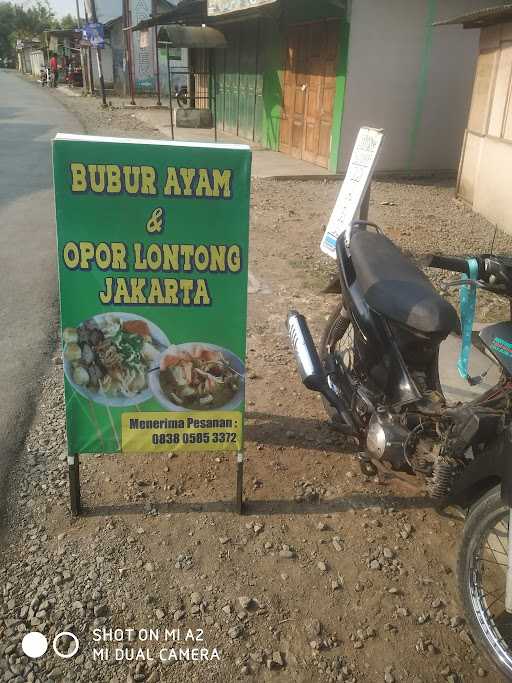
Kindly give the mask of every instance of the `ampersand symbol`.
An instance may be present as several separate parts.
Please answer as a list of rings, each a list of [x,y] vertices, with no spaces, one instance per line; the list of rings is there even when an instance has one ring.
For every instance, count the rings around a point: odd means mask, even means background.
[[[159,207],[152,212],[151,216],[146,225],[146,229],[148,233],[154,233],[161,232],[164,226],[164,213],[163,209]]]

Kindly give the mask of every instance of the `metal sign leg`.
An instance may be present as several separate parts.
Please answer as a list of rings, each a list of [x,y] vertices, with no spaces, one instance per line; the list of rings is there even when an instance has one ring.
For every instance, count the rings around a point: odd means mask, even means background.
[[[369,210],[370,200],[371,186],[370,183],[362,200],[359,213],[359,220],[368,221]]]
[[[73,516],[79,516],[81,512],[80,480],[79,465],[79,454],[68,456],[69,483],[70,487],[70,501],[71,511]]]
[[[235,505],[237,513],[241,515],[244,511],[243,494],[243,475],[244,455],[243,451],[237,453],[237,461],[236,484],[236,494]]]

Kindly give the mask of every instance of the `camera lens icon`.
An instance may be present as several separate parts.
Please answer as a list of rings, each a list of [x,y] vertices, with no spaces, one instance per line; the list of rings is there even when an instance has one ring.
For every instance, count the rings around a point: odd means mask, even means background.
[[[34,659],[42,657],[46,652],[48,648],[48,640],[42,633],[33,631],[27,634],[23,637],[21,645],[23,653],[28,657]]]
[[[56,635],[53,640],[53,649],[56,655],[64,659],[68,659],[73,657],[77,653],[79,649],[79,641],[76,635],[70,632],[61,632]],[[57,645],[62,638],[70,638],[74,644],[71,649],[66,652],[62,652],[58,649]]]
[[[79,641],[76,635],[70,632],[59,632],[54,638],[52,643],[53,649],[56,655],[61,658],[66,659],[72,658],[79,651]],[[28,657],[33,659],[37,659],[43,656],[47,651],[49,643],[47,638],[42,633],[34,631],[25,635],[21,644],[23,653]],[[73,646],[65,652],[61,651],[58,647],[59,641],[64,638],[73,640]]]

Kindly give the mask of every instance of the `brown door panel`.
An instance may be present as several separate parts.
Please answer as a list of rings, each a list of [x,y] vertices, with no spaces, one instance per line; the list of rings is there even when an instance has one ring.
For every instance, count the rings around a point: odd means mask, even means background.
[[[330,121],[326,123],[321,122],[319,128],[319,140],[317,162],[319,165],[327,167],[330,155],[331,139],[331,128],[332,122]]]
[[[336,82],[336,69],[340,24],[339,20],[331,20],[290,27],[288,34],[288,40],[285,69],[283,81],[283,110],[281,120],[280,139],[279,150],[296,158],[300,158],[327,167],[330,153],[331,134]]]

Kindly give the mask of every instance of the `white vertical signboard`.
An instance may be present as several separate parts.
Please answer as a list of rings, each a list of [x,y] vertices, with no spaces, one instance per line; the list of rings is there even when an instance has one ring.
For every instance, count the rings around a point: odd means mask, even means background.
[[[360,206],[371,180],[383,139],[383,131],[377,129],[362,127],[359,132],[355,143],[346,175],[321,243],[321,250],[336,260],[336,243],[338,238],[351,224],[357,218]]]
[[[135,86],[137,90],[153,90],[155,86],[154,61],[154,46],[153,39],[154,31],[150,31],[133,33],[133,45],[132,43],[135,82]],[[130,0],[131,20],[133,25],[151,17],[152,8],[152,4],[151,0]]]

